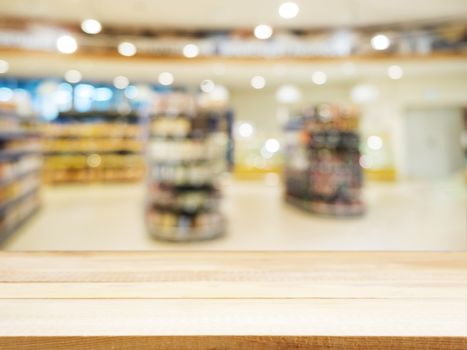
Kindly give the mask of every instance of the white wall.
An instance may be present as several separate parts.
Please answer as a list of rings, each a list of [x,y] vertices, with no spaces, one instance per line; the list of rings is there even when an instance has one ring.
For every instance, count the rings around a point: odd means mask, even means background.
[[[310,87],[300,87],[302,92],[302,100],[296,104],[292,105],[286,105],[278,103],[275,97],[276,89],[270,88],[259,90],[255,90],[251,88],[231,90],[231,103],[235,111],[235,116],[236,120],[249,121],[256,125],[258,131],[263,131],[269,133],[280,133],[282,130],[280,121],[287,112],[293,113],[310,104],[331,101],[344,102],[349,101],[348,86],[341,84],[334,84],[327,87],[322,86]]]
[[[406,143],[407,175],[413,178],[418,178],[433,179],[443,177],[462,169],[464,164],[463,153],[460,142],[462,135],[462,127],[461,110],[454,108],[437,108],[429,107],[427,108],[415,108],[408,111],[406,118]]]

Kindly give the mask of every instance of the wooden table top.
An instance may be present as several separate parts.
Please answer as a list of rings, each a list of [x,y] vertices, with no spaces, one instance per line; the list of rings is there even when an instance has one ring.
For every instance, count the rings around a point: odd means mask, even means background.
[[[406,349],[467,349],[467,253],[303,252],[118,252],[1,252],[0,257],[0,349],[139,349]]]

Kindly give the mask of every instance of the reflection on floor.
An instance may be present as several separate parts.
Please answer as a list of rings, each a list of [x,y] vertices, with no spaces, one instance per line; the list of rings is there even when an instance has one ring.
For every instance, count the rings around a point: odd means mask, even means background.
[[[282,202],[282,188],[273,184],[242,182],[225,182],[225,211],[230,225],[226,236],[217,240],[188,244],[180,244],[154,241],[146,234],[143,217],[144,185],[82,185],[48,188],[43,191],[44,208],[3,247],[9,250],[230,250],[465,250],[467,246],[466,223],[466,188],[462,179],[455,178],[441,182],[384,184],[368,183],[366,189],[368,212],[364,217],[356,219],[334,219],[312,216]]]

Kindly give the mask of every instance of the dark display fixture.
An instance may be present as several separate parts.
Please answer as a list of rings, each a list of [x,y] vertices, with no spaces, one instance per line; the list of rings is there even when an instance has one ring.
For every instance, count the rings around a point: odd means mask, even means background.
[[[286,192],[285,197],[287,202],[311,212],[319,214],[338,216],[351,216],[364,214],[364,206],[361,198],[362,180],[362,171],[360,165],[359,136],[357,131],[358,123],[357,111],[353,108],[327,104],[324,104],[305,110],[301,115],[286,126],[286,153],[285,178]]]
[[[205,109],[195,105],[193,97],[187,94],[171,93],[159,101],[147,118],[148,122],[148,190],[146,215],[149,234],[158,239],[176,241],[189,241],[210,239],[222,235],[225,230],[225,220],[220,210],[221,195],[218,185],[219,177],[226,168],[229,123],[228,113],[223,110]]]

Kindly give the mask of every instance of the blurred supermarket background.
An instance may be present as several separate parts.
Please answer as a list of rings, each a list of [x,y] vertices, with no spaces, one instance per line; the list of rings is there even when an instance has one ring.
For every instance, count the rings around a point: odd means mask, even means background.
[[[389,250],[463,250],[467,248],[466,219],[467,109],[467,2],[463,0],[329,0],[325,2],[313,0],[35,0],[0,0],[0,241],[4,250],[150,250],[154,249]]]

